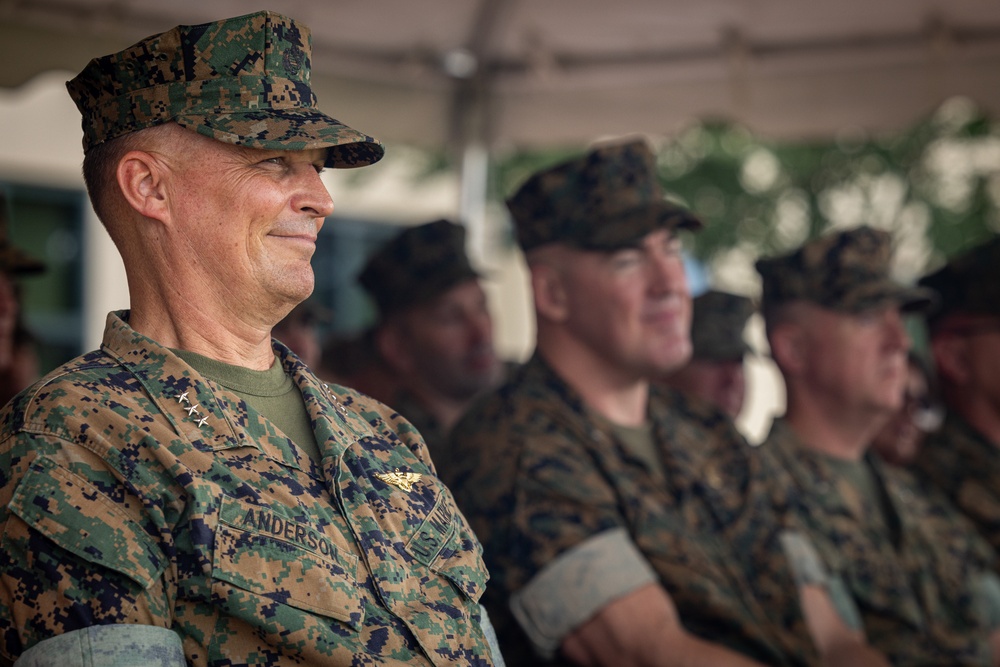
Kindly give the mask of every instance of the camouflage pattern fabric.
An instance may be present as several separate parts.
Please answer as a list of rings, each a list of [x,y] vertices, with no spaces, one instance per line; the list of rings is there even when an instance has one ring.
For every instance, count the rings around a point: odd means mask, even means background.
[[[928,486],[937,489],[946,495],[959,510],[975,524],[979,532],[1000,553],[1000,449],[953,411],[949,413],[941,429],[928,435],[921,447],[914,463],[914,473]]]
[[[34,646],[23,653],[16,663],[17,667],[130,667],[187,667],[180,637],[170,629],[138,624],[93,626],[56,636]]]
[[[691,338],[693,350],[692,358],[713,361],[727,361],[740,360],[751,349],[742,336],[748,319],[755,311],[755,306],[752,300],[743,296],[715,290],[710,290],[693,299],[692,308]]]
[[[382,316],[422,303],[428,302],[462,282],[479,277],[466,255],[466,232],[464,227],[443,219],[406,229],[372,254],[358,277],[358,281],[376,303]]]
[[[772,665],[815,665],[819,662],[796,605],[795,586],[783,555],[755,545],[777,541],[777,525],[757,488],[755,451],[736,432],[731,422],[713,408],[653,389],[648,410],[664,473],[658,472],[632,454],[606,430],[572,390],[537,356],[513,372],[506,384],[477,402],[452,431],[452,457],[438,462],[442,474],[481,541],[492,578],[483,599],[496,628],[506,660],[513,665],[549,665],[536,654],[508,607],[509,597],[531,583],[544,566],[571,549],[611,530],[624,529],[657,574],[676,604],[684,626],[694,634]],[[776,598],[792,600],[772,610]]]
[[[307,27],[287,17],[266,11],[200,25],[182,26],[146,38],[120,52],[93,59],[81,73],[66,85],[82,116],[84,151],[116,137],[171,121],[218,141],[264,149],[293,150],[328,148],[328,167],[360,167],[380,160],[385,150],[379,142],[320,112],[311,85],[311,33]]]
[[[648,143],[640,139],[598,146],[583,156],[535,173],[506,202],[513,219],[518,243],[524,251],[553,242],[560,242],[591,250],[613,250],[635,244],[650,232],[659,229],[698,229],[702,223],[688,211],[664,199],[655,165],[655,157]]]
[[[1000,315],[1000,235],[995,235],[990,240],[975,247],[950,260],[944,267],[922,278],[919,284],[940,294],[940,305],[932,311],[929,318],[933,327],[936,322],[953,313],[961,313],[973,315]]]
[[[324,385],[279,342],[274,349],[303,396],[322,455],[322,465],[315,463],[269,422],[232,394],[202,377],[168,350],[129,328],[126,313],[110,314],[102,349],[71,361],[22,394],[0,413],[0,486],[2,534],[0,546],[0,655],[10,660],[44,639],[90,626],[131,623],[170,628],[182,638],[186,660],[193,665],[325,665],[329,664],[492,665],[478,601],[487,579],[480,546],[430,463],[425,445],[412,426],[375,401],[342,387]]]
[[[855,600],[869,644],[885,654],[894,665],[991,665],[987,636],[991,628],[977,613],[977,587],[980,573],[992,572],[996,564],[993,551],[942,497],[923,493],[912,477],[903,471],[889,468],[872,456],[867,458],[883,488],[898,541],[881,529],[881,523],[865,519],[873,509],[862,504],[855,488],[835,476],[823,457],[807,449],[783,420],[777,420],[760,450],[764,473],[772,486],[772,506],[783,510],[783,528],[806,536],[821,558],[830,577]]]
[[[924,310],[932,304],[934,296],[931,291],[919,288],[907,288],[896,283],[890,278],[891,238],[888,233],[865,226],[822,236],[809,241],[792,253],[778,257],[759,259],[755,265],[762,278],[762,308],[765,312],[771,307],[794,300],[806,300],[832,310],[850,313],[857,313],[890,301],[898,302],[904,311]]]
[[[397,393],[392,400],[392,407],[420,433],[426,444],[433,461],[439,462],[447,458],[448,435],[439,421],[428,411],[423,406],[414,395],[404,389]]]

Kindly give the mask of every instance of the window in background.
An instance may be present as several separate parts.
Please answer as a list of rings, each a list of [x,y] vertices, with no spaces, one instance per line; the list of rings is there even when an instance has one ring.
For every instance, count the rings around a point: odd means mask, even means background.
[[[356,282],[356,277],[363,267],[371,253],[400,231],[401,227],[387,223],[354,219],[329,218],[324,225],[317,241],[317,249],[312,261],[316,278],[316,285],[312,300],[332,311],[332,321],[324,324],[321,334],[324,338],[329,335],[345,335],[359,332],[374,323],[375,314],[373,305],[364,291]]]
[[[42,274],[18,279],[23,320],[31,334],[36,338],[40,372],[44,374],[82,353],[83,331],[83,228],[84,194],[78,191],[0,182],[0,186],[7,194],[10,217],[9,237],[13,244],[46,264],[46,269]]]

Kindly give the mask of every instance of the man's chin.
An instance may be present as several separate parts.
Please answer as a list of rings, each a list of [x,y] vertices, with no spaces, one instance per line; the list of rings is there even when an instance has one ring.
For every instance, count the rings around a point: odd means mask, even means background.
[[[689,338],[682,336],[673,338],[661,344],[657,358],[654,362],[656,373],[661,376],[669,374],[682,368],[690,361],[693,350]]]

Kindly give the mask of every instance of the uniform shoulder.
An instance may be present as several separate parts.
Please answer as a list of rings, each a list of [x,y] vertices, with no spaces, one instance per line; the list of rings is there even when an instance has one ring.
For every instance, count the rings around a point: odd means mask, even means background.
[[[707,438],[724,445],[751,446],[736,427],[732,419],[713,404],[668,387],[655,385],[651,388],[650,403],[650,412],[653,419],[680,437],[685,436],[703,443]]]
[[[60,416],[68,416],[84,408],[89,403],[94,403],[105,398],[111,393],[123,395],[135,379],[129,372],[122,375],[123,368],[112,358],[98,350],[78,357],[53,370],[14,397],[0,412],[0,427],[3,437],[33,424],[47,429],[59,430]]]
[[[425,463],[430,461],[426,443],[419,431],[409,420],[392,407],[366,394],[347,386],[336,384],[328,385],[336,400],[346,408],[356,413],[372,428],[389,440],[395,440],[406,446]]]
[[[578,431],[584,418],[585,410],[579,398],[555,374],[544,367],[540,368],[529,363],[515,369],[502,385],[476,399],[451,431],[450,438],[450,450],[456,452],[502,445],[506,451],[536,437]]]

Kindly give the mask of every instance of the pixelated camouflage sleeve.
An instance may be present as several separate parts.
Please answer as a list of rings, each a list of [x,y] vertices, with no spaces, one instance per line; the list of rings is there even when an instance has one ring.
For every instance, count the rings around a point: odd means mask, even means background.
[[[600,534],[565,552],[549,564],[523,588],[511,596],[511,610],[538,653],[549,659],[553,658],[562,642],[571,632],[593,616],[612,601],[658,580],[656,573],[635,546],[625,529],[613,529]]]
[[[565,551],[599,534],[625,526],[614,489],[604,481],[601,472],[580,445],[562,434],[540,435],[534,437],[531,445],[522,452],[522,467],[532,471],[532,475],[522,477],[512,520],[517,538],[526,544],[523,581],[530,579],[545,565]]]
[[[187,667],[180,636],[168,629],[135,624],[94,626],[56,636],[37,644],[23,654],[16,663],[18,667]]]
[[[169,628],[170,614],[166,580],[167,560],[161,547],[142,525],[142,506],[95,456],[80,448],[53,438],[20,434],[10,453],[10,465],[24,471],[3,513],[3,534],[0,543],[0,617],[12,621],[4,624],[3,655],[14,656],[44,639],[93,625],[120,623],[138,623]],[[35,595],[19,594],[26,586],[35,589]]]

